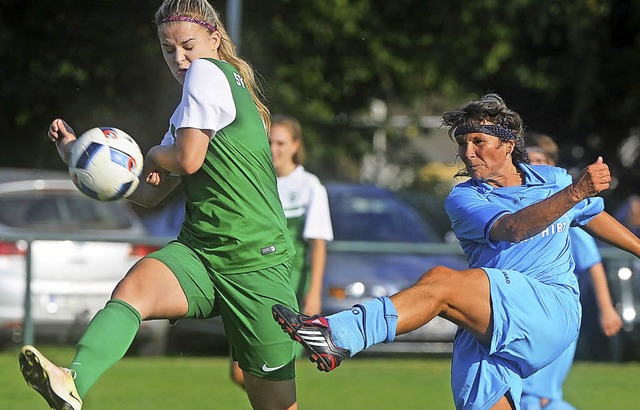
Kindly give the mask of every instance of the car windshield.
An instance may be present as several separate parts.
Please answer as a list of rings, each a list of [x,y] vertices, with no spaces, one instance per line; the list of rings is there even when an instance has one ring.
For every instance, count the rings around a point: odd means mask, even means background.
[[[0,223],[15,228],[50,231],[79,230],[105,230],[126,229],[131,227],[131,222],[118,204],[111,202],[100,202],[78,195],[62,192],[36,192],[31,191],[0,195]]]
[[[363,196],[350,194],[348,195],[329,195],[332,222],[335,240],[387,242],[408,242],[412,243],[431,242],[436,241],[436,235],[428,230],[428,228],[413,208],[392,196]]]

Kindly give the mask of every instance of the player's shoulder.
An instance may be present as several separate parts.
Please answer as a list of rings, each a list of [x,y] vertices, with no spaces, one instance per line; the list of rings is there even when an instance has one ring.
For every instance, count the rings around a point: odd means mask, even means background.
[[[451,197],[455,197],[466,196],[472,194],[478,195],[482,195],[485,190],[484,188],[472,179],[465,180],[466,181],[456,184],[451,190],[447,198]]]
[[[199,75],[220,75],[224,76],[223,66],[217,63],[224,63],[224,62],[212,59],[201,58],[196,60],[192,62],[187,72],[187,75],[191,74],[192,75],[196,74]]]
[[[312,186],[318,186],[318,185],[322,186],[320,179],[314,174],[306,170],[302,165],[298,165],[292,174],[292,179],[296,179],[301,183],[306,184]]]
[[[210,83],[227,82],[226,76],[223,72],[217,65],[213,64],[206,59],[199,59],[192,62],[186,73],[184,87],[187,89],[193,88],[203,83]]]
[[[484,188],[471,179],[468,180],[455,185],[451,190],[445,199],[444,204],[444,209],[457,208],[464,208],[472,201],[478,200],[485,201],[487,193]]]
[[[525,171],[531,180],[546,183],[563,183],[572,178],[565,169],[558,167],[541,164],[532,165],[528,164],[520,164],[521,169]]]
[[[320,181],[319,177],[312,173],[305,170],[304,171],[304,177],[309,183],[314,185],[318,185],[322,186],[322,182]]]

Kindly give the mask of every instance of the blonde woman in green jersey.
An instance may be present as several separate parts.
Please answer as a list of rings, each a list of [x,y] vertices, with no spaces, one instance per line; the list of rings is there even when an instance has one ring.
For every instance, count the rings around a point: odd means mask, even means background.
[[[327,193],[317,176],[307,171],[303,166],[305,155],[301,124],[294,117],[283,115],[277,115],[273,117],[269,136],[272,160],[276,171],[278,191],[283,207],[288,227],[296,249],[296,254],[292,262],[291,285],[296,294],[302,312],[308,315],[320,314],[322,289],[327,254],[326,243],[333,240],[333,232]],[[244,386],[243,375],[236,362],[231,362],[231,379],[238,385]]]
[[[296,297],[290,285],[291,259],[295,253],[278,196],[275,174],[265,128],[269,126],[269,112],[258,96],[258,89],[250,66],[239,57],[216,12],[206,0],[165,0],[156,13],[155,21],[164,58],[173,75],[183,87],[182,99],[170,120],[169,128],[160,145],[152,147],[147,154],[142,179],[146,180],[128,200],[151,207],[180,184],[186,196],[185,220],[177,239],[139,261],[116,287],[109,302],[92,320],[78,343],[76,355],[68,369],[54,365],[32,346],[24,346],[20,355],[21,370],[27,382],[44,397],[51,408],[79,410],[89,389],[102,374],[124,356],[143,320],[222,317],[234,358],[243,371],[249,400],[254,409],[297,409],[294,373],[295,349],[291,340],[272,324],[271,307],[274,302],[297,306]],[[72,129],[61,119],[55,119],[49,129],[49,137],[54,141],[63,160],[67,162],[76,137]]]

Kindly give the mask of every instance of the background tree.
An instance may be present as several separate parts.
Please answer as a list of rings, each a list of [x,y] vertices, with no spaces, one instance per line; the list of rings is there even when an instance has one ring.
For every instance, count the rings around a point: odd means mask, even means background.
[[[615,202],[640,186],[640,138],[639,134],[640,92],[636,74],[640,56],[640,6],[632,0],[522,0],[506,2],[491,0],[451,0],[444,2],[417,0],[274,0],[266,1],[244,1],[241,54],[260,72],[271,111],[293,114],[302,120],[309,146],[309,167],[326,179],[360,179],[365,157],[374,151],[373,133],[383,129],[388,149],[385,163],[398,169],[397,175],[415,175],[413,186],[431,189],[433,184],[420,178],[431,173],[420,170],[435,147],[421,138],[437,132],[423,120],[490,91],[498,92],[521,114],[530,130],[548,133],[560,141],[565,166],[583,166],[602,153],[620,180],[616,189],[607,194]],[[51,167],[62,167],[45,140],[46,127],[55,116],[65,117],[81,132],[96,125],[114,125],[129,131],[145,150],[160,139],[166,129],[166,122],[179,98],[180,88],[163,65],[152,17],[160,1],[144,0],[133,2],[123,0],[38,2],[3,0],[0,18],[0,55],[3,59],[1,88],[3,101],[0,122],[5,132],[1,165]],[[388,115],[376,123],[369,114],[373,101],[385,101]],[[226,1],[211,1],[224,14]]]

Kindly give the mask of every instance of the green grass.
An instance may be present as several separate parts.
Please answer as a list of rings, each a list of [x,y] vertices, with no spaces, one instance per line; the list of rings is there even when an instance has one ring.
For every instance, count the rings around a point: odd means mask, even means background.
[[[450,362],[448,358],[409,358],[395,359],[353,358],[330,374],[318,372],[312,364],[302,359],[298,364],[298,395],[300,407],[307,410],[374,409],[453,409],[449,381]],[[250,407],[243,391],[228,380],[228,362],[226,357],[175,357],[147,358],[127,356],[100,379],[85,399],[85,410],[134,409],[138,410],[213,409],[243,410]],[[577,362],[574,366],[565,384],[565,398],[579,409],[626,409],[637,408],[638,402],[637,388],[640,377],[640,363],[620,364]],[[0,407],[4,410],[45,409],[47,403],[26,385],[18,369],[16,349],[0,353]],[[42,346],[41,350],[54,362],[64,364],[69,362],[73,353],[71,348]],[[324,393],[322,401],[317,400],[317,391]]]

